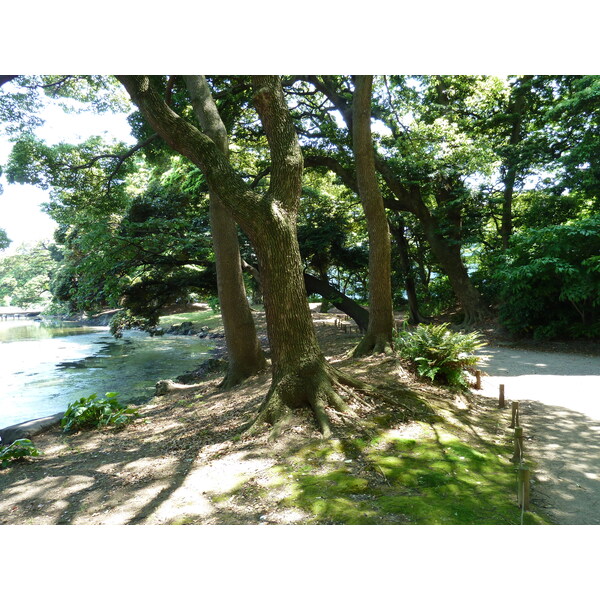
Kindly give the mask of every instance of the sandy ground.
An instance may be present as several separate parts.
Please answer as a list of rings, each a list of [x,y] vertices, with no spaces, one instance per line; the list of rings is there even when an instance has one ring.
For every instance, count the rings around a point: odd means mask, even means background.
[[[600,524],[600,356],[594,356],[534,351],[488,346],[480,352],[488,356],[484,369],[488,375],[483,378],[480,394],[498,398],[500,384],[505,384],[506,411],[510,413],[511,401],[520,400],[521,424],[524,431],[525,460],[532,461],[532,501],[543,507],[558,524]]]

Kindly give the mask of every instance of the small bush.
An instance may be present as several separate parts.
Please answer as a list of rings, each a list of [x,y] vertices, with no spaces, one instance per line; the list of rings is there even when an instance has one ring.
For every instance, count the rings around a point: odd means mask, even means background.
[[[40,452],[29,439],[18,439],[8,446],[0,449],[0,468],[5,468],[11,461],[20,459],[24,457],[33,456],[39,456]]]
[[[472,353],[484,345],[477,332],[466,334],[448,331],[448,323],[439,325],[420,325],[411,330],[405,329],[398,333],[396,339],[396,349],[399,354],[414,364],[420,376],[429,378],[435,381],[458,387],[467,387],[468,383],[465,377],[465,371],[474,367],[479,361],[479,357]]]
[[[87,398],[82,398],[70,404],[69,405],[61,421],[61,425],[66,433],[83,429],[97,428],[110,425],[123,426],[138,415],[138,411],[136,409],[124,407],[116,398],[119,394],[113,392],[105,393],[105,398],[97,398],[97,394],[93,394]]]
[[[220,313],[220,304],[218,296],[209,296],[206,301],[213,313],[213,314],[217,314]]]

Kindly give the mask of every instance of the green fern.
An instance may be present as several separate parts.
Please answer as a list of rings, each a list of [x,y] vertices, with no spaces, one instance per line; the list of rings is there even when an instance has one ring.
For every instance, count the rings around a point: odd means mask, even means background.
[[[480,359],[473,353],[484,345],[478,332],[474,332],[466,334],[449,331],[447,323],[438,325],[420,325],[413,329],[404,329],[396,335],[396,351],[403,357],[413,363],[420,376],[456,387],[467,387],[468,383],[465,375],[466,371],[474,369]]]

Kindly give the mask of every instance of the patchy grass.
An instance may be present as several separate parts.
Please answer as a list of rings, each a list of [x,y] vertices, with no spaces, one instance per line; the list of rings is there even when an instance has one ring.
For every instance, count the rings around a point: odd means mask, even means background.
[[[284,464],[273,468],[281,478],[276,485],[291,484],[291,492],[284,502],[289,506],[301,508],[310,515],[308,522],[318,524],[520,524],[521,512],[515,502],[516,476],[514,467],[505,456],[498,455],[495,447],[477,449],[444,430],[444,425],[420,423],[421,435],[416,439],[399,437],[401,430],[390,430],[370,439],[357,438],[345,443],[337,441],[317,443],[303,449]],[[548,522],[544,517],[527,511],[522,522],[526,524],[542,524]]]
[[[159,324],[163,327],[168,327],[172,325],[179,325],[184,322],[191,322],[198,328],[203,327],[207,327],[213,330],[222,328],[222,321],[220,313],[215,314],[212,310],[208,309],[206,310],[161,316]]]

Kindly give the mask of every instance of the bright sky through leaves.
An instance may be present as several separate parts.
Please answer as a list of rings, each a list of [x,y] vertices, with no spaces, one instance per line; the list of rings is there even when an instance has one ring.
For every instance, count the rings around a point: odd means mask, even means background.
[[[13,242],[4,254],[11,254],[23,243],[33,243],[40,240],[52,239],[53,232],[56,226],[55,222],[41,210],[41,204],[49,200],[48,192],[31,185],[16,184],[12,185],[8,184],[6,177],[2,176],[0,182],[3,188],[3,193],[0,197],[0,227],[6,231],[8,236]],[[124,141],[133,145],[135,141],[130,134],[130,128],[125,114],[64,113],[60,107],[49,103],[41,115],[46,123],[34,133],[50,144],[55,144],[63,141],[73,143],[84,140],[93,135],[102,135]],[[0,133],[0,165],[6,165],[12,144],[7,136]]]

